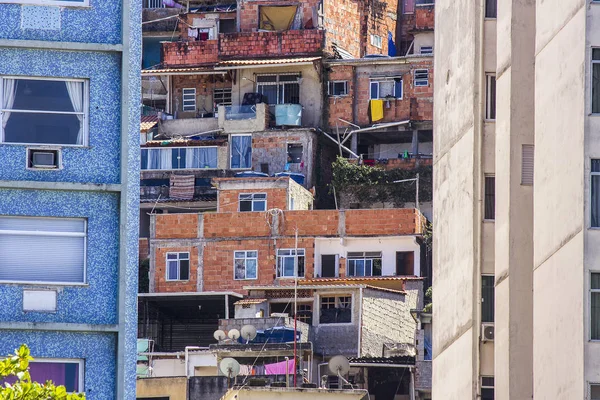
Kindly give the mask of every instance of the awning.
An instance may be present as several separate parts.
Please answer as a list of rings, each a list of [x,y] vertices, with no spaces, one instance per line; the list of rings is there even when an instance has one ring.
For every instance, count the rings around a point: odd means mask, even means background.
[[[142,76],[154,76],[177,75],[223,75],[226,73],[221,71],[216,71],[213,69],[208,69],[205,67],[195,67],[193,68],[172,68],[162,69],[142,70],[141,72]]]
[[[156,116],[142,116],[141,119],[140,131],[144,133],[147,132],[151,129],[158,124],[158,117]]]
[[[386,367],[407,367],[415,365],[415,357],[409,356],[394,356],[392,357],[349,357],[348,359],[350,366]]]
[[[316,61],[320,60],[323,57],[301,57],[299,58],[264,59],[233,60],[220,62],[214,70],[219,70],[242,69],[251,66],[255,68],[264,68],[285,65],[311,65]]]

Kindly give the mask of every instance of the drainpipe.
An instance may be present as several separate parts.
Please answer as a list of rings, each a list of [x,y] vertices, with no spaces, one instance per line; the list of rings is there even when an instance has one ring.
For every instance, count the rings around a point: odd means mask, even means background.
[[[195,346],[186,346],[184,351],[185,357],[185,368],[186,378],[189,378],[190,376],[188,367],[189,359],[189,350],[197,350],[201,349],[201,347]]]
[[[409,370],[410,372],[410,391],[409,389],[410,396],[410,400],[416,400],[415,393],[415,385],[414,368],[411,367]]]
[[[357,357],[361,357],[362,326],[363,298],[363,289],[362,286],[359,290],[359,303],[358,330],[358,334],[357,353]]]

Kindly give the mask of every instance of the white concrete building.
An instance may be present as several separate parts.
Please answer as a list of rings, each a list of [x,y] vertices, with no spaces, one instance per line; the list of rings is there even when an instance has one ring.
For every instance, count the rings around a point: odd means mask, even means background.
[[[600,48],[600,2],[595,0],[566,0],[561,2],[508,0],[496,3],[492,0],[461,1],[439,0],[436,4],[436,31],[434,139],[434,318],[433,396],[448,399],[600,399],[600,306],[596,288],[600,288],[600,260],[596,257],[600,232],[600,179],[595,171],[600,171]]]

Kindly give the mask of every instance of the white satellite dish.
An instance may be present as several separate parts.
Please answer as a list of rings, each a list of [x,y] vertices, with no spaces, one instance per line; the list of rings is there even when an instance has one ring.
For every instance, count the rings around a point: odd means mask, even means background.
[[[231,329],[228,333],[228,337],[233,340],[237,340],[240,336],[240,331],[236,329]]]
[[[347,358],[341,355],[332,357],[328,364],[330,371],[337,376],[341,376],[346,374],[350,371],[350,366]]]
[[[226,339],[227,336],[223,330],[216,330],[213,335],[213,337],[216,339],[214,340],[220,341]]]
[[[241,330],[241,335],[244,340],[246,340],[247,343],[252,340],[256,338],[257,334],[257,329],[252,325],[244,325]]]
[[[240,371],[240,365],[235,359],[231,358],[224,358],[220,363],[220,370],[223,374],[229,378],[232,378],[238,375]]]

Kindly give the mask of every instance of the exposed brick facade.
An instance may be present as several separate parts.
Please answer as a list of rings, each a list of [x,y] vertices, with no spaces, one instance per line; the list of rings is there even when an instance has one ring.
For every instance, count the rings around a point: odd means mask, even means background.
[[[218,51],[219,58],[224,60],[239,58],[314,55],[320,54],[323,48],[324,40],[324,30],[311,29],[313,30],[294,30],[278,32],[244,32],[221,34],[219,36],[219,42]]]
[[[207,40],[205,41],[181,42],[167,42],[162,44],[162,62],[165,67],[188,67],[204,65],[209,65],[218,61],[218,40]]]
[[[371,81],[386,75],[393,76],[402,75],[402,83],[403,91],[401,99],[384,100],[384,117],[376,123],[394,122],[406,120],[423,121],[433,121],[433,59],[429,57],[416,57],[404,64],[392,65],[380,65],[375,62],[371,65],[346,65],[342,63],[330,65],[328,81],[344,80],[348,82],[348,95],[339,97],[329,96],[326,102],[327,108],[326,112],[329,129],[335,129],[337,124],[345,128],[347,126],[340,122],[339,118],[349,121],[361,126],[368,126],[372,124],[370,116],[370,87]],[[425,68],[428,72],[428,86],[414,86],[414,78],[415,70],[421,70]]]
[[[263,212],[231,212],[196,214],[160,214],[155,216],[155,238],[163,240],[153,240],[155,278],[154,291],[195,291],[197,286],[198,262],[198,248],[202,248],[202,286],[204,291],[233,290],[243,292],[243,286],[258,284],[271,284],[275,281],[290,282],[284,278],[276,279],[276,249],[295,248],[295,234],[298,229],[298,248],[305,248],[305,277],[314,277],[314,245],[316,237],[421,235],[425,218],[415,209],[378,209],[372,210],[348,210],[344,211],[326,210],[286,211],[274,217]],[[166,253],[170,251],[188,251],[191,255],[190,280],[185,282],[166,282],[165,276]],[[243,250],[258,251],[257,280],[237,280],[233,279],[234,252]],[[340,277],[345,275],[346,259],[340,259]],[[199,230],[199,218],[203,219]]]
[[[255,1],[243,0],[238,2],[240,21],[240,32],[255,32],[259,26],[259,10],[260,6],[298,5],[301,16],[301,27],[317,26],[315,19],[317,14],[318,0],[304,0],[294,3],[290,3],[285,1],[277,0]]]
[[[139,241],[139,261],[144,260],[148,258],[149,256],[150,249],[149,248],[149,239],[147,238],[140,238]]]
[[[416,6],[415,11],[415,25],[414,23],[415,30],[434,30],[434,16],[435,14],[434,5],[428,5],[426,6]]]
[[[275,189],[270,189],[248,190],[249,189],[231,190],[223,191],[219,193],[218,204],[219,213],[235,213],[239,211],[239,194],[261,193],[265,193],[267,198],[267,204],[266,209],[272,209],[277,208],[285,211],[288,207],[288,190],[285,188],[277,188]]]
[[[176,75],[172,77],[172,88],[170,92],[173,108],[177,111],[183,111],[183,88],[196,88],[196,99],[197,109],[202,110],[203,108],[208,112],[213,112],[213,89],[232,88],[232,83],[227,75]]]

